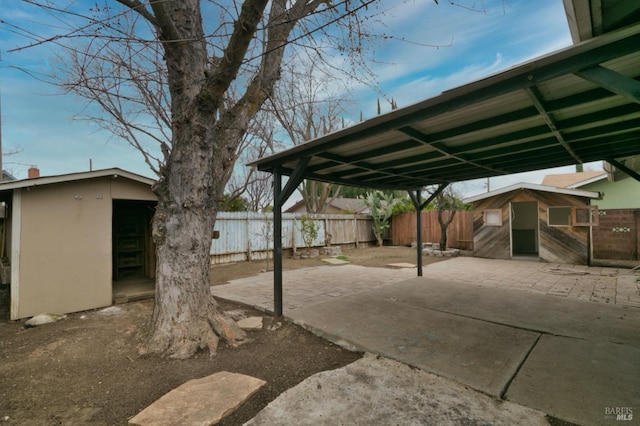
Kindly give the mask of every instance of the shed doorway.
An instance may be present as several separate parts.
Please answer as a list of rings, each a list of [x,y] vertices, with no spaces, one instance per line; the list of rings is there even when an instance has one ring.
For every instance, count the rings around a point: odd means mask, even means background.
[[[112,233],[113,237],[112,248],[112,264],[113,296],[114,302],[124,302],[153,296],[155,292],[155,247],[151,235],[151,225],[156,203],[147,201],[113,200]]]
[[[539,247],[538,203],[535,201],[525,201],[521,202],[510,202],[511,246],[511,258],[537,259]]]

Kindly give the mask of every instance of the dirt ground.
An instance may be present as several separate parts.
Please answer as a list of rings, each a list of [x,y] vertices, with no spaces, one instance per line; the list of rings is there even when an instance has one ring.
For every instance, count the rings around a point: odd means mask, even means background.
[[[359,358],[362,354],[347,351],[311,334],[298,326],[286,322],[274,330],[266,329],[248,332],[251,342],[232,349],[221,344],[216,356],[211,360],[203,353],[188,361],[169,360],[157,357],[138,357],[136,350],[139,332],[150,317],[153,305],[152,299],[91,311],[71,314],[57,323],[25,329],[22,322],[0,321],[0,423],[11,425],[76,425],[80,424],[121,425],[161,396],[190,379],[203,377],[223,370],[246,374],[263,379],[268,383],[239,409],[222,421],[222,425],[243,424],[281,393],[317,372],[344,366]],[[343,250],[344,254],[353,264],[384,267],[388,263],[408,262],[415,263],[415,250],[404,247],[383,247]],[[268,266],[265,261],[213,266],[212,271],[212,285],[221,284],[233,279],[257,274]],[[324,265],[319,259],[295,260],[286,258],[283,262],[285,269]],[[221,302],[223,310],[243,310],[247,316],[265,316],[265,324],[271,323],[271,317],[236,304]],[[442,259],[426,257],[425,264]]]

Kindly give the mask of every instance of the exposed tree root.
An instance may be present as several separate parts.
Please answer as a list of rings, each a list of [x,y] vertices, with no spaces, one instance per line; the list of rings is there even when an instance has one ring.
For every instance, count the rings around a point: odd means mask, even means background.
[[[138,354],[143,355],[158,355],[175,359],[189,359],[199,351],[207,349],[211,358],[215,356],[221,338],[228,344],[234,347],[246,342],[246,333],[238,326],[236,322],[226,316],[218,310],[216,303],[212,299],[212,303],[208,303],[208,312],[204,315],[193,315],[191,320],[178,322],[170,318],[158,318],[154,317],[149,334],[138,348]]]

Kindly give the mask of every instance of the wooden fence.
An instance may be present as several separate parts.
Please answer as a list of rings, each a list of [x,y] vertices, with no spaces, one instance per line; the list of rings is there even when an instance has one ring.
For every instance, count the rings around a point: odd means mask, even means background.
[[[449,226],[447,232],[448,246],[452,248],[468,249],[472,249],[473,237],[473,211],[457,211],[452,222]],[[392,217],[391,228],[391,245],[408,245],[416,241],[416,212],[408,212],[396,215]],[[422,211],[422,242],[439,242],[441,233],[436,211]]]
[[[239,261],[265,259],[272,256],[273,244],[273,213],[236,212],[222,212],[218,213],[214,230],[218,231],[219,237],[212,240],[210,252],[212,264],[218,264]],[[329,238],[332,245],[353,245],[368,244],[376,241],[372,231],[372,220],[370,216],[362,215],[312,215],[319,233],[313,243],[314,247],[325,246]],[[282,241],[283,249],[295,250],[304,246],[300,225],[300,220],[303,214],[283,213],[282,224]]]

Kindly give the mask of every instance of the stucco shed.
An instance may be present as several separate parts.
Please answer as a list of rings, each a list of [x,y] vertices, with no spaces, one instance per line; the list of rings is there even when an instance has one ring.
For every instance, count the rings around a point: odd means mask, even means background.
[[[117,168],[43,177],[0,183],[0,201],[5,203],[6,211],[2,232],[3,285],[10,285],[10,316],[12,320],[33,316],[43,312],[68,313],[112,305],[113,283],[117,280],[149,279],[155,276],[155,251],[150,236],[150,224],[156,200],[151,188],[154,180]]]

